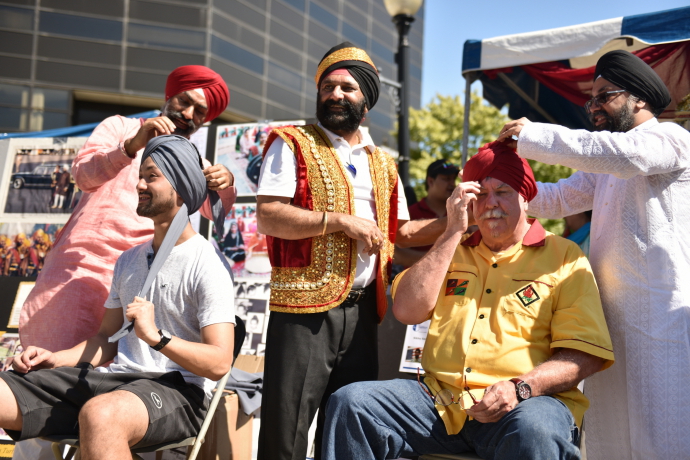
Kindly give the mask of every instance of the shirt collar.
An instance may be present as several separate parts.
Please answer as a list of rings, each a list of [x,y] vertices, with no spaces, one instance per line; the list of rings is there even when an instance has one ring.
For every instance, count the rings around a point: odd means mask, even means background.
[[[659,124],[659,122],[656,118],[652,118],[631,129],[629,132],[640,130],[645,130],[650,129]]]
[[[370,149],[366,149],[373,151],[376,147],[374,143],[372,138],[368,132],[368,130],[364,130],[360,127],[358,131],[360,138],[360,143],[352,147],[352,149],[370,147]],[[319,121],[318,126],[325,132],[332,144],[335,144],[336,139],[342,139],[342,137],[325,128]]]
[[[522,242],[522,246],[533,247],[540,247],[545,245],[545,238],[546,234],[544,229],[538,220],[531,217],[528,221],[530,228],[523,238]],[[476,231],[471,236],[461,243],[463,245],[473,247],[478,246],[482,240],[482,236],[480,231]]]

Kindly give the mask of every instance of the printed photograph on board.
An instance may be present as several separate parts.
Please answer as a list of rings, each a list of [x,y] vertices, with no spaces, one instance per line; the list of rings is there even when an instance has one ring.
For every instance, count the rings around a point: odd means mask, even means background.
[[[53,246],[57,234],[63,226],[62,224],[40,224],[12,222],[0,223],[0,276],[17,276],[26,277],[37,276],[42,269],[46,256]]]
[[[0,372],[10,370],[14,357],[23,351],[18,334],[14,333],[4,333],[0,338]]]
[[[243,277],[264,278],[267,283],[270,276],[271,268],[268,255],[266,236],[258,232],[256,220],[256,203],[235,204],[230,214],[226,217],[224,225],[224,234],[221,236],[216,233],[214,227],[212,235],[220,250],[225,256],[231,266],[235,277]]]
[[[66,214],[71,213],[78,203],[82,193],[77,186],[71,172],[73,160],[85,141],[80,138],[65,144],[59,144],[52,139],[28,140],[14,140],[11,145],[9,154],[13,155],[4,212],[8,214],[44,213],[49,214]]]
[[[262,152],[271,130],[276,127],[291,125],[303,125],[305,120],[297,120],[293,121],[223,125],[218,127],[216,137],[216,162],[224,165],[233,173],[238,196],[254,196],[257,191],[257,187],[262,160]]]

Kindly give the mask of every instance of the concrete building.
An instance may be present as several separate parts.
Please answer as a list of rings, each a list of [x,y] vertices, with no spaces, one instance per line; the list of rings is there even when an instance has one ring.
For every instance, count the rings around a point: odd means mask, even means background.
[[[0,132],[35,131],[99,121],[112,114],[130,114],[161,107],[166,76],[176,66],[203,63],[223,75],[231,91],[230,105],[219,121],[282,120],[314,117],[316,94],[313,78],[319,60],[330,47],[347,40],[366,49],[385,78],[397,80],[394,56],[397,45],[397,31],[380,0],[0,0]],[[395,147],[395,140],[390,134],[396,119],[394,104],[384,85],[378,104],[370,114],[367,123],[376,142]],[[424,11],[422,7],[411,30],[411,106],[418,107],[420,103]]]

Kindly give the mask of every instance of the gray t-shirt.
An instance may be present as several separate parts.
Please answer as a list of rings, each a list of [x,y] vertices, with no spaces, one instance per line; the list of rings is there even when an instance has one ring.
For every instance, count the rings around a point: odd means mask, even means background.
[[[192,342],[201,342],[201,329],[214,323],[235,323],[234,291],[229,267],[224,257],[201,235],[197,234],[185,242],[174,247],[152,284],[149,300],[155,305],[155,321],[158,328],[166,330],[176,337]],[[202,387],[208,396],[215,385],[212,381],[189,372],[159,352],[152,349],[132,331],[118,342],[118,354],[109,368],[97,368],[103,372],[161,372],[180,371],[186,382]],[[116,263],[109,297],[104,308],[122,308],[124,316],[127,305],[132,302],[143,286],[149,267],[147,257],[153,257],[152,240],[124,252]]]

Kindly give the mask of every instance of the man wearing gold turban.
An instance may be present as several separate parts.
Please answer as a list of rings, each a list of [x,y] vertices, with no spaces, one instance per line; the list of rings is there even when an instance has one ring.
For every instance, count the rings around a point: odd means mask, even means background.
[[[352,382],[376,379],[378,374],[377,325],[384,317],[387,306],[386,291],[395,241],[403,246],[431,244],[445,227],[445,219],[410,222],[403,191],[393,158],[374,145],[367,131],[360,129],[360,124],[377,102],[380,84],[377,69],[366,52],[347,42],[330,49],[319,64],[316,76],[318,125],[274,129],[267,140],[257,194],[259,231],[266,235],[272,268],[270,310],[258,458],[262,460],[304,459],[307,453],[307,433],[316,412],[320,408],[316,439],[316,457],[320,457],[320,441],[326,402],[333,391]]]

